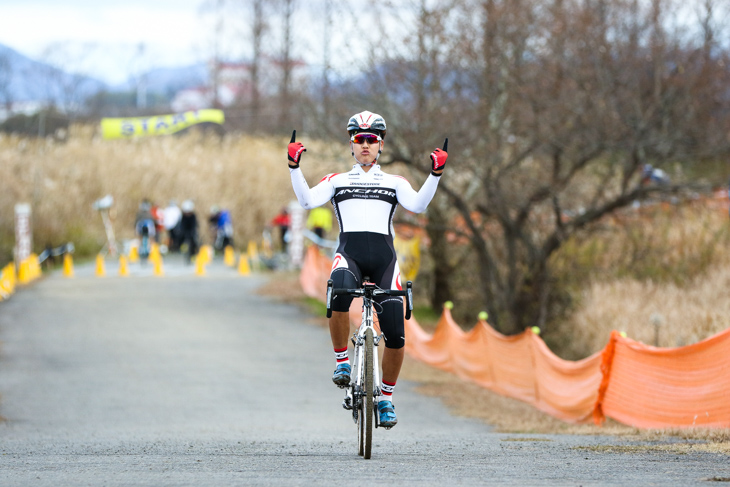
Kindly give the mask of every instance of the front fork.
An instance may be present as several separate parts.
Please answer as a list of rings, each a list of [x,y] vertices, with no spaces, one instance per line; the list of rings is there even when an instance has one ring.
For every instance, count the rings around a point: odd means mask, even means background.
[[[364,356],[365,336],[355,333],[351,339],[356,351],[356,373],[350,387],[345,389],[345,396],[342,405],[344,409],[352,410],[353,421],[357,424],[362,399],[366,396],[364,389]],[[374,373],[373,382],[374,386],[373,399],[381,395],[378,346],[383,334],[374,337],[373,369]],[[379,427],[379,417],[375,413],[375,426]]]

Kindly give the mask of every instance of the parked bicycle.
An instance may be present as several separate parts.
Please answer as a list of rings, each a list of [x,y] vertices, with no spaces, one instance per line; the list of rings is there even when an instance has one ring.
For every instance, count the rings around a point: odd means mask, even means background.
[[[353,334],[352,341],[354,348],[354,366],[350,386],[343,386],[346,390],[342,408],[352,411],[352,416],[358,430],[358,453],[366,459],[371,459],[373,425],[377,429],[379,424],[375,399],[381,395],[377,348],[382,336],[375,330],[373,310],[374,304],[373,298],[380,295],[397,296],[406,296],[405,318],[409,320],[413,308],[412,289],[412,281],[407,281],[405,290],[395,290],[383,289],[372,283],[365,276],[361,289],[347,289],[333,288],[333,281],[329,279],[326,296],[327,318],[331,317],[331,301],[335,296],[344,295],[363,298],[362,311],[362,321],[356,333]]]

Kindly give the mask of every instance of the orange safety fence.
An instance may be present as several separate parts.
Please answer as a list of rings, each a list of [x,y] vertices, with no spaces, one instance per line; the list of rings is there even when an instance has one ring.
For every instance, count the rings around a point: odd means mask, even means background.
[[[597,410],[605,415],[625,424],[641,428],[696,427],[725,428],[730,427],[730,328],[696,344],[673,348],[662,348],[651,346],[623,337],[617,332],[613,331],[607,350],[613,348],[612,357],[604,357],[604,361],[611,361],[605,394]]]
[[[567,422],[580,423],[592,420],[599,425],[608,416],[622,423],[640,428],[693,427],[730,427],[730,329],[696,344],[672,349],[657,348],[626,338],[615,331],[604,349],[580,361],[563,360],[552,353],[541,338],[529,330],[514,336],[502,335],[481,319],[469,332],[464,332],[454,321],[449,310],[445,309],[433,334],[425,332],[413,318],[406,321],[406,351],[412,357],[506,396],[522,400],[551,415]],[[314,298],[324,299],[331,261],[313,248],[309,248],[300,278],[305,293]],[[355,302],[350,311],[351,318],[360,319]]]

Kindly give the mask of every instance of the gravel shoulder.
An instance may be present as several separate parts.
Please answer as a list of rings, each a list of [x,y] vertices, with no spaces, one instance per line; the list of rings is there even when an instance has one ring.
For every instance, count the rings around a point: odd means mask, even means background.
[[[429,383],[419,382],[419,364],[410,364],[395,393],[400,425],[389,431],[375,430],[373,459],[367,462],[356,455],[356,427],[340,405],[342,393],[329,383],[332,361],[328,333],[298,306],[283,303],[256,292],[266,282],[263,277],[241,277],[214,266],[205,278],[174,270],[173,262],[166,277],[139,276],[96,278],[80,269],[73,280],[54,274],[20,291],[0,306],[0,453],[0,486],[49,485],[336,485],[357,477],[357,483],[382,480],[397,485],[614,485],[637,484],[687,485],[707,479],[730,478],[728,452],[658,448],[662,445],[698,444],[697,440],[666,439],[649,440],[615,436],[500,432],[482,421],[452,414],[441,399],[419,393]],[[440,390],[457,390],[460,383],[445,377]]]

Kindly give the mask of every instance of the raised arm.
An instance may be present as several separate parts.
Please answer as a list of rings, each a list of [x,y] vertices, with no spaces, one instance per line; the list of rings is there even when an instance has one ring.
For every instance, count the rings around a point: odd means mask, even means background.
[[[328,202],[334,195],[334,188],[330,181],[329,175],[313,188],[309,187],[300,168],[290,168],[290,174],[294,191],[301,206],[306,209],[311,209],[322,205]]]
[[[331,199],[334,194],[334,188],[329,181],[330,177],[325,177],[320,183],[313,188],[309,187],[299,166],[302,154],[306,150],[300,141],[295,143],[296,133],[294,129],[291,140],[288,146],[288,157],[290,174],[294,191],[301,206],[306,209],[314,208],[322,205]]]
[[[401,181],[396,188],[396,196],[399,204],[411,212],[418,213],[424,212],[435,194],[441,176],[435,176],[430,174],[419,191],[417,192],[413,189],[409,182],[404,179],[399,180]]]
[[[446,138],[442,149],[436,148],[430,155],[432,162],[432,171],[420,189],[417,193],[405,179],[396,188],[397,199],[400,205],[406,209],[415,213],[421,213],[425,210],[435,194],[439,181],[444,169],[447,160],[448,138]]]

